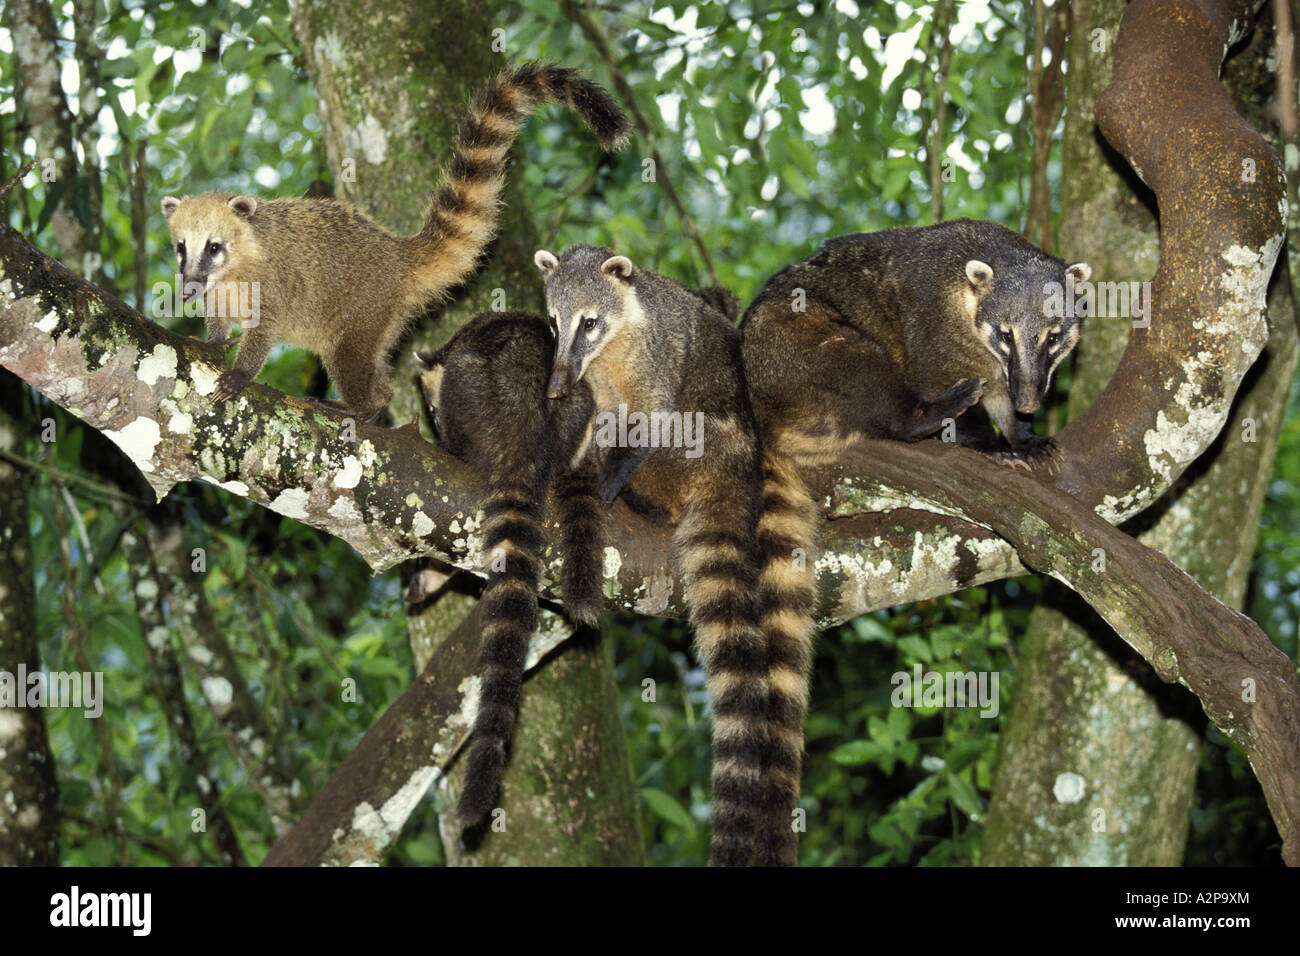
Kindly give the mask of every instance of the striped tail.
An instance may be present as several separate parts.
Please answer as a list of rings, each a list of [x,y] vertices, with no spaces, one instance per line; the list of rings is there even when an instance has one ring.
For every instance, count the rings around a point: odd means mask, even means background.
[[[542,536],[540,496],[537,492],[535,466],[522,469],[527,475],[504,476],[491,482],[484,503],[485,551],[490,569],[481,600],[480,697],[468,760],[468,771],[456,813],[466,828],[484,819],[495,806],[517,715],[528,642],[536,624]]]
[[[591,625],[595,625],[604,605],[603,588],[603,569],[604,519],[607,509],[600,497],[596,472],[589,461],[577,469],[563,469],[556,481],[555,492],[561,538],[562,562],[560,587],[566,612],[572,620]]]
[[[712,841],[710,865],[743,866],[750,864],[763,812],[763,769],[768,701],[763,635],[758,627],[753,549],[756,509],[751,495],[738,494],[715,474],[694,483],[687,493],[688,511],[674,534],[685,597],[703,666],[713,713]]]
[[[818,516],[813,502],[792,460],[769,449],[764,460],[762,502],[758,521],[757,548],[759,569],[758,610],[766,646],[770,721],[763,775],[768,794],[762,804],[770,811],[761,822],[755,865],[797,865],[798,841],[793,815],[798,806],[804,737],[803,726],[807,704],[815,626],[816,578],[813,557]]]
[[[481,253],[497,232],[499,200],[506,181],[506,163],[509,150],[531,111],[544,103],[562,103],[577,111],[607,150],[622,148],[628,137],[631,126],[613,98],[599,85],[580,77],[574,70],[543,64],[531,64],[501,74],[484,88],[469,107],[469,117],[461,127],[450,160],[444,168],[420,230],[412,240],[417,261],[414,275],[427,296],[439,297],[474,270]]]

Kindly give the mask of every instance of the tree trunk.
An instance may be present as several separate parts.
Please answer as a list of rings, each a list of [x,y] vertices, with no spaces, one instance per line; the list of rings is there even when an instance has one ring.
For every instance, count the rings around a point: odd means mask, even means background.
[[[1107,625],[1061,588],[1051,585],[1032,617],[1017,672],[1016,695],[1003,730],[984,847],[984,862],[991,865],[1178,865],[1183,855],[1205,716],[1182,688],[1160,685]],[[1242,606],[1262,505],[1296,361],[1296,324],[1286,259],[1280,258],[1269,301],[1271,336],[1262,358],[1242,387],[1222,436],[1159,503],[1130,524],[1129,530],[1164,553],[1229,606]],[[1094,100],[1110,81],[1114,38],[1126,4],[1120,0],[1075,3],[1065,141],[1062,231],[1068,257],[1089,259],[1096,280],[1126,280],[1155,273],[1159,248],[1153,196],[1109,148],[1101,147],[1093,119]],[[1068,405],[1072,419],[1088,407],[1109,381],[1127,344],[1128,326],[1117,319],[1086,320]],[[1259,25],[1251,50],[1237,57],[1233,70],[1252,60],[1261,67],[1268,50],[1267,24]],[[1247,121],[1267,130],[1257,89],[1255,102],[1236,102]]]
[[[43,708],[6,708],[11,703],[0,690],[0,795],[0,866],[26,865],[57,866],[59,861],[59,796],[55,765],[47,737]],[[41,667],[37,649],[35,595],[29,531],[27,499],[28,482],[26,473],[0,456],[0,672],[16,676],[21,665],[30,674]],[[0,371],[0,453],[20,454],[24,443],[20,436],[29,429],[21,410],[23,390],[19,381],[8,372]]]
[[[323,2],[302,3],[295,10],[295,33],[301,43],[320,109],[326,151],[336,175],[336,192],[390,228],[412,233],[418,226],[470,97],[510,61],[493,49],[496,4],[468,1],[410,4],[403,0],[369,0],[343,8]],[[473,852],[447,839],[446,850],[450,864],[639,863],[642,857],[637,800],[618,711],[612,668],[595,640],[570,641],[525,684],[511,759],[501,793],[509,837],[492,834]],[[503,200],[501,229],[483,268],[440,317],[435,334],[427,324],[416,334],[422,345],[443,340],[469,316],[489,308],[541,309],[541,288],[531,256],[539,245],[519,170],[523,152],[517,148]],[[429,660],[443,637],[466,616],[469,600],[452,590],[419,614],[409,614],[412,646],[419,661]],[[421,415],[421,400],[404,358],[399,356],[391,409],[394,421],[409,422]],[[443,798],[453,804],[461,777],[459,764],[442,783]]]

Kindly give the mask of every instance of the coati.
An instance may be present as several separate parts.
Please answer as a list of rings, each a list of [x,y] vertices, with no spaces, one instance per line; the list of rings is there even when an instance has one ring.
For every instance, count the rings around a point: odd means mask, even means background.
[[[772,705],[765,637],[760,622],[760,600],[785,598],[791,589],[759,586],[773,576],[758,565],[759,535],[781,529],[786,498],[778,491],[766,495],[763,453],[744,386],[738,329],[711,305],[711,293],[697,294],[604,248],[575,245],[557,257],[542,249],[535,257],[545,279],[549,318],[558,342],[547,397],[560,400],[585,381],[594,399],[596,429],[589,453],[599,463],[601,496],[608,502],[622,491],[662,506],[676,526],[672,542],[713,708],[713,830],[710,862],[718,866],[778,861],[779,852],[756,845],[782,828],[793,839],[790,813],[765,775],[771,758],[768,723]],[[640,412],[661,427],[616,447],[603,424]],[[665,431],[674,426],[681,441],[665,440]],[[775,559],[793,564],[798,558],[786,551]],[[694,418],[698,445],[686,440]],[[782,475],[769,474],[772,485],[779,485]],[[783,648],[777,656],[798,654]],[[785,612],[772,605],[773,617]]]
[[[594,624],[602,605],[602,520],[592,463],[575,467],[591,440],[592,400],[585,383],[556,402],[544,399],[554,345],[547,323],[541,316],[517,311],[480,314],[464,325],[440,351],[418,353],[421,389],[432,416],[439,446],[476,467],[487,477],[483,532],[488,575],[481,601],[480,699],[468,757],[468,772],[456,813],[464,827],[472,827],[490,812],[498,793],[517,713],[528,641],[536,622],[541,561],[543,507],[548,489],[554,487],[562,550],[561,593],[569,617]]]
[[[823,463],[860,438],[888,438],[911,441],[934,434],[951,417],[959,440],[1008,462],[1035,463],[1050,460],[1055,443],[1035,433],[1027,417],[1039,409],[1055,369],[1077,342],[1080,322],[1077,315],[1049,316],[1045,307],[1049,287],[1063,295],[1068,284],[1087,280],[1092,271],[1086,263],[1065,264],[999,224],[962,219],[923,227],[901,228],[831,239],[816,255],[775,275],[748,309],[742,323],[746,374],[758,417],[780,449],[805,464]],[[1010,451],[1002,450],[989,422],[991,418]]]
[[[260,201],[251,196],[216,193],[181,199],[169,196],[161,202],[177,256],[185,301],[204,295],[208,341],[226,342],[233,324],[244,323],[235,364],[219,378],[214,396],[222,400],[234,397],[258,374],[273,344],[282,342],[316,351],[342,394],[342,407],[363,421],[373,418],[389,403],[388,354],[412,318],[468,276],[496,231],[508,152],[530,111],[545,102],[561,102],[578,111],[606,149],[618,149],[627,139],[630,124],[606,90],[558,66],[531,64],[499,75],[474,100],[427,208],[421,229],[412,236],[397,236],[343,203],[321,199],[278,199]]]

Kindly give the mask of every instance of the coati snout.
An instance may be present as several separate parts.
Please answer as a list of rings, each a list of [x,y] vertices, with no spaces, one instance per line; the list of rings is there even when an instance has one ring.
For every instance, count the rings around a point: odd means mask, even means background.
[[[1074,347],[1079,335],[1079,316],[1075,314],[1060,316],[1051,315],[1047,305],[1055,284],[1061,281],[1059,266],[1046,259],[1022,264],[1020,268],[997,273],[984,261],[972,259],[965,263],[965,272],[975,304],[975,326],[981,342],[998,361],[1004,373],[1011,402],[1017,414],[1031,415],[1039,410],[1056,367]],[[1071,285],[1086,281],[1091,275],[1090,266],[1081,262],[1064,267],[1064,283]]]

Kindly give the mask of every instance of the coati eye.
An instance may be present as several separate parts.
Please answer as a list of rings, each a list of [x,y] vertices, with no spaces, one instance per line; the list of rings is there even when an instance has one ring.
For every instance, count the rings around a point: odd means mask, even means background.
[[[1050,347],[1055,347],[1060,342],[1062,337],[1059,332],[1050,332],[1046,339],[1046,345]]]
[[[179,258],[184,258],[185,254],[185,245],[184,241],[179,241],[176,246],[176,252]]]
[[[597,319],[594,317],[588,317],[583,320],[581,328],[585,332],[589,332],[595,329],[597,324]]]
[[[221,251],[221,244],[215,241],[209,241],[206,248],[207,255],[214,256]]]
[[[1011,330],[1004,329],[999,332],[999,335],[1001,342],[1008,346],[1012,346],[1014,343],[1014,336]]]

